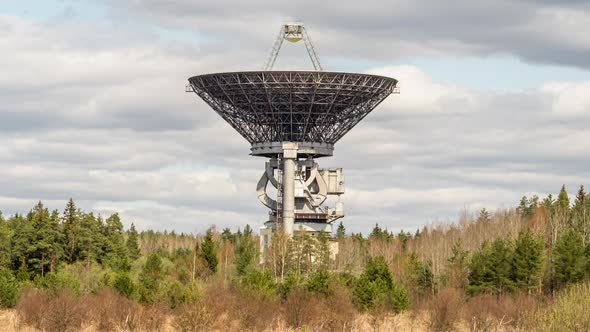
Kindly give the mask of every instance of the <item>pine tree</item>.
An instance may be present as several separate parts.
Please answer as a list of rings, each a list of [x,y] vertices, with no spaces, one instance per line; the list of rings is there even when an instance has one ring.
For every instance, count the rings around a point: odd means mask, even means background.
[[[236,242],[235,241],[235,239],[234,235],[229,228],[228,229],[227,227],[222,230],[221,236],[224,241],[228,241],[232,243]]]
[[[409,260],[406,267],[409,273],[409,282],[413,285],[412,289],[416,290],[418,295],[423,296],[433,293],[435,289],[434,276],[431,267],[427,264],[420,261],[415,253],[409,255]]]
[[[141,302],[151,304],[155,303],[159,299],[160,283],[164,276],[163,273],[163,269],[161,257],[157,253],[153,253],[148,256],[146,261],[139,276],[139,293]]]
[[[557,241],[553,250],[553,264],[554,282],[556,287],[561,287],[567,285],[568,283],[580,281],[584,275],[586,261],[582,241],[580,234],[570,229],[562,234]]]
[[[105,243],[105,237],[102,222],[95,217],[93,213],[80,213],[80,226],[78,240],[78,252],[77,259],[81,261],[85,261],[88,266],[94,262],[102,262],[103,258]]]
[[[78,244],[80,228],[80,213],[77,209],[75,203],[71,197],[68,202],[64,211],[63,218],[64,247],[64,257],[68,263],[73,263],[77,258]]]
[[[218,260],[217,257],[217,250],[216,245],[213,239],[213,231],[210,229],[207,231],[200,249],[200,253],[199,254],[201,258],[205,260],[209,269],[214,273],[217,271]]]
[[[483,208],[479,211],[478,222],[489,222],[491,219],[490,213],[484,208]]]
[[[496,239],[492,245],[492,263],[494,267],[495,276],[494,280],[496,292],[499,293],[513,289],[513,282],[511,278],[512,270],[512,263],[513,249],[510,242],[502,239]]]
[[[521,216],[525,218],[528,218],[532,216],[535,209],[538,207],[539,203],[539,196],[535,195],[529,199],[525,196],[522,197],[520,201],[519,207],[517,209]]]
[[[12,236],[10,237],[11,261],[12,269],[15,270],[21,267],[28,272],[27,260],[35,250],[34,244],[36,240],[35,236],[35,232],[30,220],[17,214],[8,220],[9,227],[12,231]]]
[[[235,237],[236,241],[235,252],[235,259],[237,274],[241,276],[246,274],[247,270],[253,263],[256,256],[256,249],[254,241],[252,238],[252,231],[248,224],[245,229],[243,234],[237,235]]]
[[[487,241],[483,243],[481,249],[473,255],[471,262],[470,268],[468,292],[473,294],[478,293],[490,293],[499,294],[513,289],[513,282],[511,278],[512,270],[512,258],[513,252],[510,243],[501,239],[497,239],[490,246]]]
[[[141,252],[139,248],[138,237],[138,233],[133,223],[132,223],[130,228],[128,232],[128,237],[126,243],[127,248],[129,255],[131,259],[135,260],[139,258],[141,254]]]
[[[330,264],[330,258],[331,253],[330,252],[329,239],[327,233],[321,232],[316,236],[316,241],[314,246],[315,251],[313,255],[314,257],[313,263],[315,266],[315,270],[320,271],[328,271]]]
[[[451,252],[452,252],[451,256],[448,260],[448,274],[447,278],[449,286],[452,287],[462,289],[466,287],[468,280],[468,252],[463,247],[462,241],[459,238],[453,245]]]
[[[578,231],[582,236],[582,240],[585,245],[588,241],[590,236],[590,199],[585,192],[583,184],[581,185],[577,194],[572,210],[573,214],[572,218],[572,222],[574,229]]]
[[[383,231],[379,225],[380,224],[376,223],[372,231],[369,236],[371,238],[378,239],[382,239],[383,235]]]
[[[51,254],[50,261],[49,270],[51,273],[61,260],[63,258],[64,252],[63,244],[64,236],[60,226],[60,216],[58,210],[53,210],[50,216],[50,227],[54,235],[55,235],[50,254]]]
[[[565,185],[563,185],[561,189],[556,202],[554,203],[558,206],[557,207],[564,211],[569,209],[570,203],[569,197],[567,193]]]
[[[512,270],[513,277],[516,287],[525,290],[530,294],[535,289],[539,289],[541,285],[543,258],[543,244],[542,240],[536,237],[530,230],[520,232],[515,244],[514,254]]]
[[[104,252],[107,264],[116,271],[124,271],[130,269],[130,263],[127,254],[127,249],[123,233],[123,225],[117,212],[105,220],[104,232],[105,240]]]
[[[46,271],[53,268],[52,262],[55,262],[58,249],[55,245],[59,239],[59,233],[58,224],[56,224],[55,216],[51,217],[48,210],[43,206],[42,202],[39,202],[32,211],[31,218],[31,224],[33,228],[35,241],[31,245],[31,251],[28,262],[35,272],[44,276]]]
[[[337,228],[336,235],[336,236],[338,240],[342,240],[345,236],[345,228],[342,222],[340,222]]]
[[[470,270],[468,278],[469,284],[467,290],[470,294],[483,293],[493,293],[493,281],[494,277],[493,272],[493,266],[490,265],[492,248],[488,241],[484,241],[478,251],[473,254],[470,263]]]
[[[551,208],[555,202],[555,201],[552,194],[548,194],[546,198],[544,198],[541,204],[543,207],[547,208]]]
[[[364,271],[355,284],[353,291],[353,297],[356,304],[363,310],[372,310],[384,306],[389,306],[397,312],[407,309],[409,305],[409,298],[405,290],[401,287],[394,284],[393,279],[389,270],[387,264],[382,256],[378,256],[370,259]]]
[[[406,252],[407,246],[408,240],[409,240],[411,236],[410,233],[407,233],[402,230],[398,234],[397,236],[400,242],[402,247],[402,251]]]
[[[7,221],[3,217],[0,210],[0,266],[8,267],[11,263],[11,244],[10,244],[12,232],[9,226]]]

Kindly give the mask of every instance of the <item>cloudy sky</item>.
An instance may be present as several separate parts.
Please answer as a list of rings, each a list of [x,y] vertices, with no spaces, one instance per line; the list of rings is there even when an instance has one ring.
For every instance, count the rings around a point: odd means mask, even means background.
[[[392,230],[413,230],[427,223],[454,221],[463,210],[494,209],[514,206],[522,195],[554,193],[565,183],[572,194],[581,183],[590,186],[590,138],[590,3],[586,1],[517,0],[387,1],[284,1],[117,0],[5,0],[0,3],[0,209],[5,215],[27,211],[39,200],[61,211],[70,196],[85,210],[105,214],[119,211],[127,226],[133,221],[139,228],[199,232],[213,224],[223,227],[261,226],[267,211],[255,198],[255,185],[263,169],[264,159],[249,157],[249,144],[193,94],[183,92],[188,77],[209,72],[261,69],[282,22],[297,19],[305,22],[326,70],[368,72],[394,77],[400,81],[401,94],[390,97],[337,144],[334,157],[319,160],[323,167],[343,167],[346,175],[346,229],[366,233],[376,221]],[[275,69],[312,69],[302,44],[284,46]]]

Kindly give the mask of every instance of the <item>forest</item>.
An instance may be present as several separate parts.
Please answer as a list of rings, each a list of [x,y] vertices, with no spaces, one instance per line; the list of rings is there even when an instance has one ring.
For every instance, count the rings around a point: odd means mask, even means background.
[[[368,226],[366,234],[348,233],[341,222],[334,234],[324,234],[314,237],[300,234],[289,240],[280,234],[274,235],[266,255],[261,256],[258,237],[249,225],[237,230],[211,228],[203,234],[182,234],[136,229],[132,222],[127,229],[118,214],[103,216],[81,211],[70,198],[63,211],[50,211],[40,202],[26,213],[0,217],[0,323],[4,330],[86,331],[326,331],[402,330],[423,331],[590,331],[590,197],[582,185],[571,201],[564,185],[557,195],[523,197],[513,208],[494,211],[466,211],[453,223],[433,223],[413,232],[391,232],[378,225]],[[332,242],[338,242],[338,252],[335,256],[329,249]]]

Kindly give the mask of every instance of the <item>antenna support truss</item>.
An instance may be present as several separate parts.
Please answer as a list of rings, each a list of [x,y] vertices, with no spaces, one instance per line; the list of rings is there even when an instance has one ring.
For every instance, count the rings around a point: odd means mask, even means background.
[[[283,24],[271,51],[271,53],[267,60],[263,70],[268,71],[272,70],[273,67],[284,40],[291,42],[297,42],[303,40],[309,56],[316,71],[323,71],[319,58],[316,52],[311,39],[307,31],[302,23],[296,22],[298,23],[289,23]]]

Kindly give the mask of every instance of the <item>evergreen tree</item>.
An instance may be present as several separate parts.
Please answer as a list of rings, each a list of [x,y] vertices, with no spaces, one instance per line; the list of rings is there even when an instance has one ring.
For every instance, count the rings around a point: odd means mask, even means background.
[[[371,239],[385,241],[389,240],[392,236],[388,231],[387,229],[382,229],[377,223],[369,235],[370,240]]]
[[[50,272],[54,271],[55,268],[63,258],[64,252],[63,244],[64,236],[60,224],[60,216],[58,210],[54,209],[50,216],[50,226],[51,232],[55,235],[54,240],[52,244],[50,261],[49,268]]]
[[[55,215],[51,217],[48,210],[47,210],[40,201],[32,211],[31,218],[31,224],[33,228],[34,236],[34,241],[30,245],[30,254],[28,258],[28,263],[35,273],[38,273],[44,276],[46,271],[52,269],[58,254],[55,244],[59,241],[59,231],[57,221],[55,219]]]
[[[515,244],[513,264],[513,277],[516,287],[525,290],[530,294],[532,290],[537,289],[541,287],[542,270],[543,260],[543,244],[542,240],[536,237],[530,230],[520,232]]]
[[[555,203],[559,209],[560,208],[563,211],[569,210],[570,202],[566,189],[564,184],[561,189],[557,199]]]
[[[468,252],[463,247],[462,241],[459,239],[453,244],[451,257],[448,260],[448,273],[447,278],[449,286],[462,289],[466,287],[468,279]]]
[[[580,210],[584,208],[585,206],[586,200],[587,194],[586,196],[585,190],[583,185],[581,185],[576,196],[573,207],[574,210]]]
[[[435,288],[434,280],[434,276],[431,269],[429,265],[424,263],[420,261],[415,253],[411,253],[409,257],[407,267],[409,274],[409,281],[418,295],[423,296],[433,293]]]
[[[11,271],[5,268],[0,266],[0,308],[11,308],[15,306],[19,298],[20,293],[19,289],[19,285],[16,279]]]
[[[71,197],[68,202],[64,211],[63,218],[64,247],[64,257],[68,263],[73,263],[77,259],[78,241],[79,234],[80,230],[80,220],[79,216],[80,212],[78,211],[74,202]]]
[[[235,239],[234,235],[229,228],[228,229],[227,227],[222,230],[221,236],[224,241],[228,241],[232,243],[234,243]],[[238,231],[239,233],[239,228]]]
[[[138,237],[138,233],[133,223],[132,223],[130,228],[128,232],[128,237],[126,243],[127,248],[129,255],[131,259],[135,260],[139,258],[141,254],[139,247]]]
[[[164,276],[161,257],[156,253],[152,253],[147,258],[146,262],[142,268],[139,277],[139,283],[140,287],[139,292],[141,302],[152,304],[156,302],[159,297],[160,287],[160,283]]]
[[[11,265],[11,240],[12,232],[9,226],[7,221],[3,217],[0,210],[0,266],[7,267]]]
[[[79,213],[80,222],[80,226],[79,230],[77,259],[81,261],[85,261],[88,266],[93,262],[102,262],[103,258],[105,243],[105,236],[103,228],[102,221],[96,218],[93,213],[85,214],[87,213]]]
[[[330,258],[331,253],[330,252],[329,239],[327,233],[321,231],[316,237],[314,258],[313,262],[316,270],[321,271],[328,271],[330,264]]]
[[[535,195],[529,199],[525,196],[522,197],[518,208],[517,209],[521,216],[525,218],[528,218],[532,216],[535,209],[538,207],[539,203],[539,196]]]
[[[336,235],[336,236],[338,240],[342,240],[345,236],[345,228],[342,222],[340,222],[337,228]]]
[[[512,265],[513,249],[510,242],[502,239],[496,239],[492,245],[492,258],[491,263],[493,264],[495,273],[494,280],[496,292],[501,293],[505,291],[509,291],[513,289],[513,282],[511,278],[512,270]]]
[[[402,251],[406,252],[407,246],[408,240],[409,240],[411,236],[410,233],[407,233],[402,230],[397,235],[402,247]]]
[[[201,249],[199,254],[201,258],[205,260],[208,268],[214,273],[217,271],[218,260],[217,257],[217,250],[216,245],[213,239],[213,231],[210,229],[207,231],[200,249]]]
[[[404,289],[394,284],[393,279],[386,263],[382,256],[378,256],[369,260],[364,272],[361,275],[355,284],[353,292],[353,297],[357,306],[364,310],[372,310],[384,306],[389,306],[397,312],[405,310],[409,307],[409,297]]]
[[[105,238],[105,244],[104,251],[106,258],[107,265],[111,266],[114,270],[123,271],[130,269],[130,263],[127,254],[127,249],[123,233],[123,225],[117,212],[105,220],[104,232]]]
[[[499,294],[513,289],[513,283],[511,278],[512,270],[512,257],[513,253],[510,243],[501,239],[497,239],[490,245],[487,241],[483,243],[481,249],[473,255],[470,266],[469,283],[468,292],[472,294],[479,293],[490,293]]]
[[[543,200],[541,205],[546,208],[548,209],[552,207],[555,202],[555,201],[553,198],[552,194],[548,194],[548,196],[544,199]]]
[[[483,208],[479,211],[478,222],[489,222],[491,219],[490,213],[484,208]]]
[[[10,237],[10,241],[12,269],[15,270],[21,268],[28,272],[29,268],[27,263],[28,259],[35,250],[36,249],[34,244],[36,240],[35,236],[35,232],[30,220],[17,214],[8,220],[8,224],[12,232],[12,236]]]
[[[556,287],[562,287],[569,283],[579,281],[583,278],[586,263],[582,241],[580,234],[568,228],[558,239],[553,250],[553,264],[554,282]]]
[[[581,185],[577,194],[572,210],[573,214],[572,218],[572,222],[574,229],[582,235],[582,239],[583,243],[587,243],[589,239],[590,235],[590,199],[584,190],[584,186]]]
[[[313,268],[313,258],[316,247],[316,242],[308,233],[301,232],[290,241],[288,243],[289,248],[286,253],[290,256],[289,268],[298,275],[311,271]]]
[[[253,263],[256,256],[256,247],[253,239],[252,238],[252,231],[248,224],[245,229],[243,234],[236,236],[235,257],[236,266],[237,274],[241,276],[246,274],[247,270]]]

